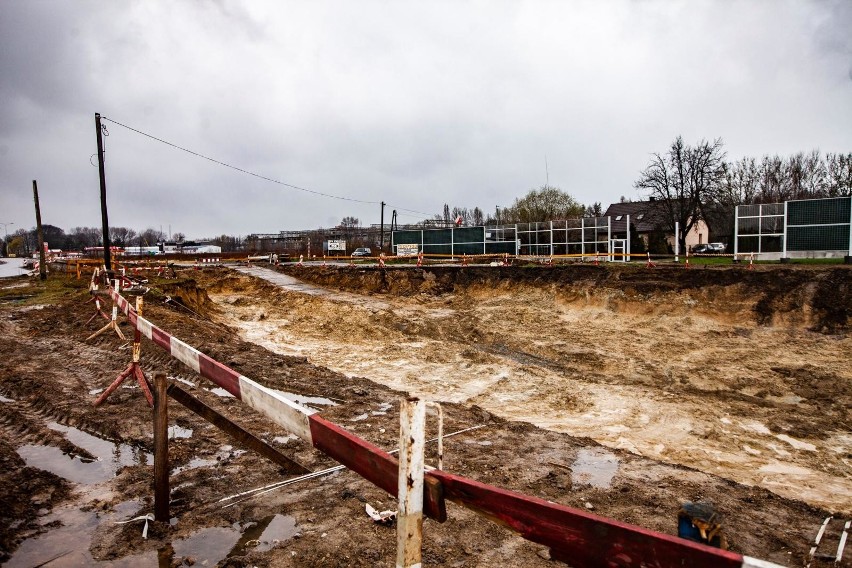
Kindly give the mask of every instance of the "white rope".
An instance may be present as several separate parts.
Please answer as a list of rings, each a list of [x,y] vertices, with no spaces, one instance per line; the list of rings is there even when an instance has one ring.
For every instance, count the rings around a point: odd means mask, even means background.
[[[153,514],[149,513],[149,514],[143,516],[139,516],[125,521],[118,521],[113,524],[126,524],[141,520],[144,520],[144,525],[143,529],[142,534],[143,539],[147,539],[148,525],[149,520],[154,522],[155,518]]]

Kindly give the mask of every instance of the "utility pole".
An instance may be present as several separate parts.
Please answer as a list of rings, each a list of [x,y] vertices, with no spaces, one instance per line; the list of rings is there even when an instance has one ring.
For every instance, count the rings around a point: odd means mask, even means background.
[[[111,273],[111,244],[109,234],[109,226],[107,210],[105,174],[104,163],[104,154],[102,132],[101,117],[99,113],[95,113],[96,132],[98,151],[98,158],[102,222],[104,257],[104,263],[107,273]]]
[[[384,214],[385,202],[381,201],[381,216],[380,239],[380,251],[383,251],[384,237],[383,239],[384,231]]]
[[[4,229],[5,236],[4,241],[4,246],[3,248],[4,254],[2,255],[8,257],[8,233],[7,229],[8,225],[14,225],[14,222],[10,222],[6,223],[0,223],[0,225],[3,225]]]
[[[46,257],[44,248],[44,240],[39,201],[36,180],[33,180],[33,190],[35,207],[37,232],[39,251],[39,278],[42,280],[46,280]]]

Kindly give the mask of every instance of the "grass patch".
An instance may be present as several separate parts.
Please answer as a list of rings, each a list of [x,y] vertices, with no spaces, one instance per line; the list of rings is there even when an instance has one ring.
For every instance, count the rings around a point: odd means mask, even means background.
[[[88,289],[89,279],[78,280],[60,275],[49,276],[44,282],[37,277],[15,278],[6,279],[0,286],[0,303],[9,303],[18,305],[55,304]]]

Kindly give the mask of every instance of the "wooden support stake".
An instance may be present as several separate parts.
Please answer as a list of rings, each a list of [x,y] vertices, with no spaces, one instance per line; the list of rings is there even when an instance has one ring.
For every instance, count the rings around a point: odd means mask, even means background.
[[[304,474],[311,473],[309,469],[294,461],[227,418],[191,395],[173,383],[168,387],[167,394],[172,398],[190,410],[206,420],[235,439],[244,446],[261,454],[292,474]]]
[[[112,313],[112,319],[105,326],[94,333],[85,340],[88,341],[96,337],[106,331],[112,329],[122,340],[126,340],[126,338],[118,327],[117,322],[117,307],[113,306]]]
[[[425,436],[425,402],[412,397],[402,402],[400,416],[400,445],[398,489],[399,508],[397,530],[397,568],[419,568],[421,563],[423,512],[424,458]]]
[[[168,451],[168,440],[167,379],[165,373],[156,373],[155,380],[154,409],[153,413],[154,425],[154,481],[155,521],[169,522],[169,474]]]

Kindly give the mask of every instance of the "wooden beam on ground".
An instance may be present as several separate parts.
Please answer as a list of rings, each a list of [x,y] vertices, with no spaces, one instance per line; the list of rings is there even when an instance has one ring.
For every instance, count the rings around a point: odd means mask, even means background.
[[[245,447],[255,451],[278,465],[291,474],[298,475],[310,473],[310,470],[286,456],[273,447],[191,395],[173,383],[167,388],[167,394],[178,402],[232,437]]]

